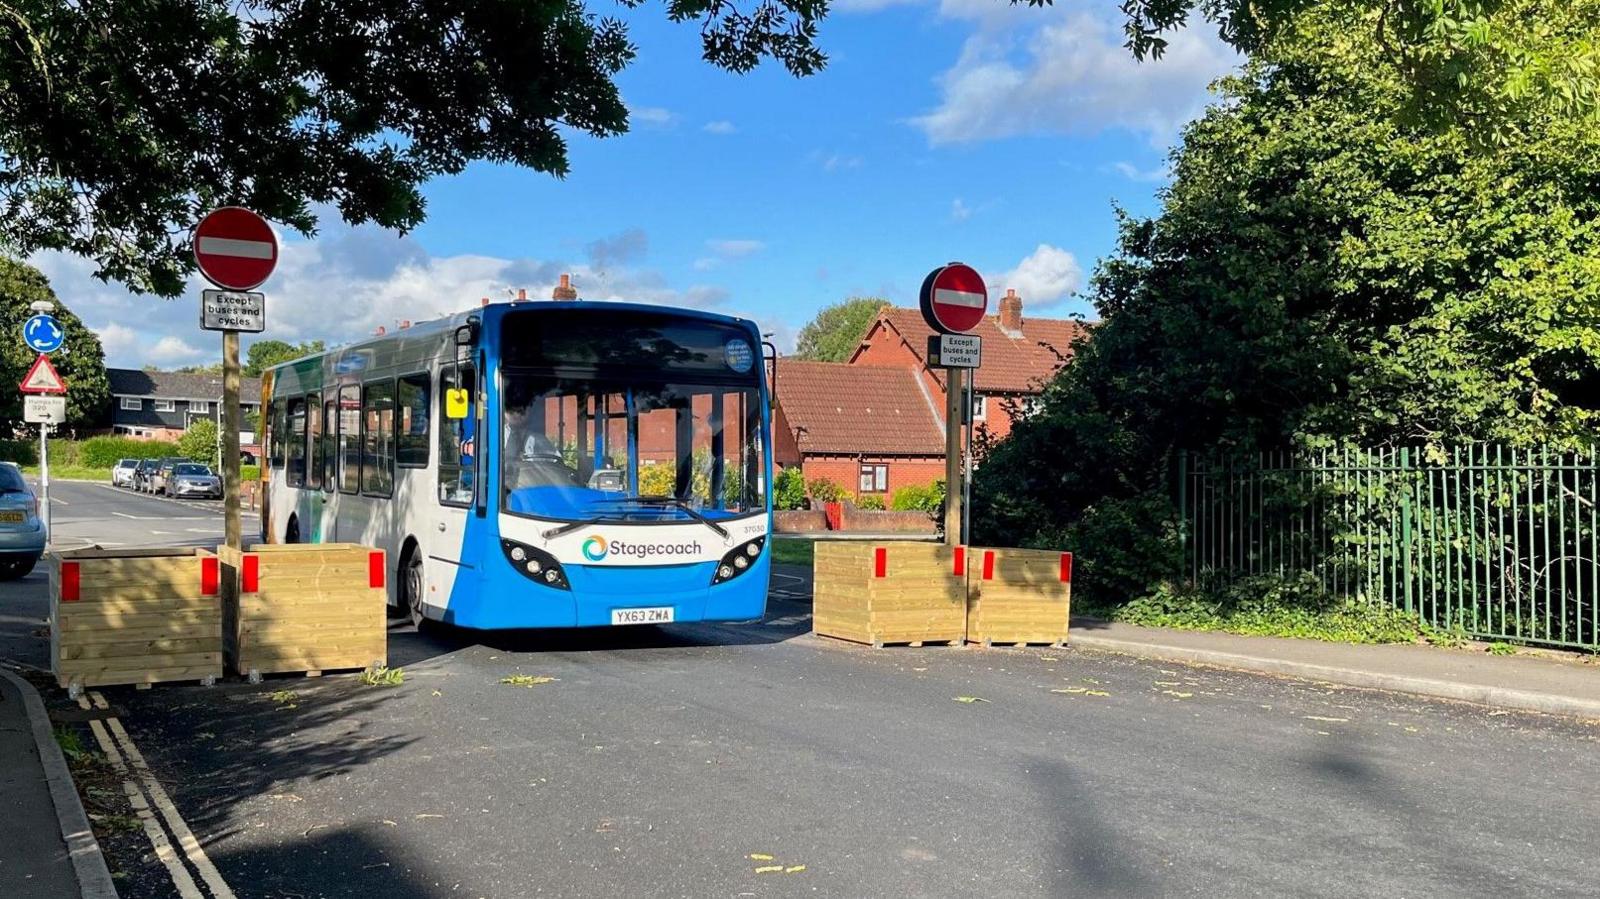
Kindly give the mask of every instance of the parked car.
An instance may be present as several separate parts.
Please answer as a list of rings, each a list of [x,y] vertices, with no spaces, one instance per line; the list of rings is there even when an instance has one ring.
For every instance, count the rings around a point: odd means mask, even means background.
[[[0,461],[0,580],[13,580],[23,577],[32,571],[45,549],[47,535],[40,519],[38,501],[16,464]]]
[[[159,469],[155,476],[156,492],[169,496],[183,497],[221,498],[223,494],[222,481],[208,466],[190,461]]]
[[[129,488],[133,487],[133,476],[140,460],[134,459],[119,459],[111,471],[111,485],[115,487],[122,487]]]
[[[129,487],[137,491],[144,491],[150,476],[158,465],[160,461],[153,459],[141,459],[136,463]]]
[[[192,464],[190,459],[178,457],[169,457],[161,459],[153,472],[149,475],[147,490],[153,494],[164,493],[166,485],[171,481],[171,470],[178,464]]]

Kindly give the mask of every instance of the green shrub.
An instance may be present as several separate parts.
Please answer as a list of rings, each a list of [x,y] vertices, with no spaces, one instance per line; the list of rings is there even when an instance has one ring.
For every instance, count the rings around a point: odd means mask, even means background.
[[[104,469],[113,467],[119,459],[126,458],[140,459],[179,456],[179,448],[175,442],[167,441],[141,440],[117,436],[102,436],[82,441],[78,449],[78,463],[84,467]]]
[[[856,506],[861,510],[882,511],[886,508],[884,500],[881,496],[873,495],[868,495],[860,498]]]
[[[1135,599],[1109,612],[1114,619],[1143,626],[1199,630],[1216,630],[1242,634],[1290,637],[1363,644],[1413,642],[1424,635],[1416,617],[1389,607],[1333,597],[1325,593],[1312,575],[1295,578],[1264,576],[1245,578],[1219,590],[1209,592],[1163,585],[1149,596]]]
[[[0,461],[12,462],[24,466],[38,465],[37,441],[23,439],[17,440],[5,439],[0,441]]]
[[[797,467],[790,467],[780,471],[774,480],[774,507],[780,510],[797,510],[803,508],[806,494],[806,487],[802,471]]]
[[[938,515],[942,510],[945,498],[945,482],[941,480],[927,485],[909,485],[895,490],[890,498],[889,508],[895,511],[919,511],[931,515]]]
[[[261,470],[259,465],[242,465],[240,471],[240,479],[241,483],[253,481],[259,481],[261,476]]]
[[[216,464],[218,452],[218,429],[216,423],[209,419],[198,419],[193,422],[178,441],[179,454],[196,462],[207,464]]]
[[[817,478],[810,481],[807,485],[807,492],[813,502],[821,503],[842,501],[847,495],[845,490],[838,484],[826,478]]]

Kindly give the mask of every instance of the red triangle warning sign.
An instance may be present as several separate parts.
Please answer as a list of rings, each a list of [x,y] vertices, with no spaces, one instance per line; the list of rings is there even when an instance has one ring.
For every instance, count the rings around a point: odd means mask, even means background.
[[[46,355],[40,354],[21,382],[20,389],[22,393],[53,394],[63,394],[67,392],[67,386]]]

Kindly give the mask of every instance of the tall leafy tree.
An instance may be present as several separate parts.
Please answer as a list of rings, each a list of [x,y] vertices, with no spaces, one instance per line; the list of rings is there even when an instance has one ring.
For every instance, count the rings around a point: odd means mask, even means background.
[[[38,355],[23,344],[20,339],[25,321],[32,315],[31,304],[40,300],[56,304],[54,315],[65,330],[65,346],[51,356],[51,361],[68,385],[67,400],[68,422],[70,426],[94,425],[106,410],[110,394],[102,347],[96,334],[59,301],[42,272],[25,263],[0,254],[0,421],[16,427],[22,420],[22,395],[15,389]]]
[[[1498,147],[1391,115],[1410,101],[1405,72],[1376,45],[1350,41],[1350,12],[1331,6],[1305,11],[1294,32],[1266,44],[1241,76],[1222,83],[1223,101],[1187,129],[1158,218],[1123,221],[1118,253],[1101,264],[1090,290],[1104,322],[1046,393],[1044,408],[991,453],[977,475],[975,516],[986,538],[1081,547],[1094,582],[1114,597],[1128,598],[1174,570],[1170,487],[1176,451],[1317,448],[1342,443],[1421,446],[1433,454],[1475,439],[1527,444],[1588,444],[1600,423],[1600,140],[1589,119],[1545,108],[1525,114]],[[1506,34],[1571,25],[1567,7],[1549,0],[1528,20],[1493,20]]]
[[[857,347],[880,310],[889,304],[886,300],[875,297],[854,297],[824,307],[802,328],[797,337],[795,357],[806,360],[836,362],[847,361]]]
[[[306,355],[322,352],[325,348],[323,340],[308,341],[297,344],[292,344],[276,339],[265,339],[254,342],[247,352],[242,372],[246,377],[260,377],[267,369],[277,365]]]

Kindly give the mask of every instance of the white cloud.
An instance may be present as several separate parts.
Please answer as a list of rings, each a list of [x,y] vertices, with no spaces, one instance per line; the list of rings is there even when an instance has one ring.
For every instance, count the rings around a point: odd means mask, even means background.
[[[767,247],[763,241],[748,239],[720,239],[705,241],[713,255],[696,259],[693,263],[695,270],[706,271],[716,268],[725,262],[742,258],[761,252]]]
[[[970,218],[974,211],[964,203],[960,197],[953,200],[950,213],[950,217],[953,222],[963,222]]]
[[[1145,135],[1156,145],[1169,144],[1182,126],[1205,107],[1208,83],[1238,65],[1236,53],[1204,29],[1190,28],[1168,35],[1168,47],[1162,58],[1139,63],[1123,45],[1120,33],[1103,17],[1081,11],[1068,13],[1018,9],[992,0],[945,0],[940,9],[944,17],[979,20],[979,30],[966,40],[958,62],[939,78],[943,102],[935,109],[912,120],[935,146],[1039,133],[1093,133],[1114,127]]]
[[[1024,301],[1033,306],[1048,306],[1060,301],[1081,287],[1083,282],[1082,268],[1073,254],[1048,244],[1041,243],[1013,269],[992,280],[990,286],[992,291],[1003,292],[1005,288],[1015,288]]]
[[[1140,169],[1131,163],[1124,161],[1117,161],[1109,169],[1131,181],[1150,183],[1164,182],[1170,179],[1171,175],[1170,165],[1164,164],[1148,169]]]
[[[630,119],[635,122],[658,127],[664,127],[675,123],[677,116],[672,111],[662,107],[639,106],[629,108]]]
[[[860,168],[864,162],[860,156],[838,153],[820,157],[823,170],[829,173],[850,169]]]
[[[586,247],[587,261],[510,258],[472,254],[433,256],[418,241],[371,226],[351,227],[334,222],[325,224],[318,240],[283,239],[278,269],[262,289],[267,295],[267,329],[260,337],[291,341],[323,339],[333,346],[369,335],[380,325],[392,329],[399,320],[418,322],[477,306],[483,296],[499,302],[521,287],[536,301],[548,298],[562,273],[570,273],[584,300],[627,300],[664,305],[700,307],[719,306],[729,300],[726,289],[711,283],[674,287],[659,272],[629,264],[644,254],[648,239],[637,229],[594,241]],[[99,334],[110,366],[136,368],[148,364],[171,367],[219,360],[221,337],[198,329],[197,304],[202,282],[192,278],[183,297],[172,301],[131,294],[119,286],[93,279],[93,264],[61,253],[39,253],[29,261],[43,270],[67,305]]]
[[[718,120],[706,123],[701,129],[706,132],[717,135],[728,135],[736,133],[738,129],[733,123],[725,120]]]

